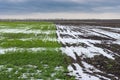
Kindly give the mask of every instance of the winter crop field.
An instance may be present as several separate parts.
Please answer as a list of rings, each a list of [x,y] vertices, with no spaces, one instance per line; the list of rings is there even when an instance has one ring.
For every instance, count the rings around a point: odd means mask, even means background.
[[[19,22],[0,22],[0,80],[47,80],[64,79],[68,79],[68,77],[66,77],[66,73],[68,72],[67,68],[67,64],[65,63],[64,58],[66,57],[65,55],[61,53],[60,48],[62,47],[60,43],[58,43],[56,32],[56,28],[54,24],[50,23],[42,22]],[[72,78],[69,78],[70,79],[72,80]]]
[[[120,27],[100,26],[79,25],[77,26],[59,25],[48,22],[0,22],[0,80],[120,80]]]

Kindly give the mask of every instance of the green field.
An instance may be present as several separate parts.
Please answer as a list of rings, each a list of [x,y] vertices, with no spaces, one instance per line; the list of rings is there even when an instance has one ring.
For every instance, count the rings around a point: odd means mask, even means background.
[[[53,23],[39,22],[0,22],[0,80],[53,80],[57,79],[64,80],[75,80],[66,75],[68,74],[67,66],[68,66],[65,61],[66,55],[64,54],[60,51],[60,47],[62,46],[57,40],[56,29],[55,25]]]

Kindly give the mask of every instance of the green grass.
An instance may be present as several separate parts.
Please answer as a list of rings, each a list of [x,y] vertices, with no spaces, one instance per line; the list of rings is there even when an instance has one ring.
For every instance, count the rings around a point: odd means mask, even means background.
[[[34,29],[47,30],[55,30],[56,29],[54,24],[50,22],[0,22],[0,26],[4,26],[5,27],[0,27],[0,29],[3,28],[24,28],[29,27],[30,29]]]
[[[4,40],[0,40],[0,44],[1,42],[0,47],[5,48],[15,47],[20,48],[33,48],[44,47],[48,48],[49,47],[53,48],[57,48],[61,47],[61,43],[60,45],[57,41],[45,41],[37,39],[35,40],[36,39],[30,40],[25,40],[27,41],[20,40],[14,39],[16,40],[10,40],[6,39]]]
[[[68,74],[67,66],[70,65],[66,62],[69,61],[67,56],[60,51],[59,50],[57,51],[54,49],[59,48],[62,46],[62,45],[56,41],[50,41],[46,39],[57,39],[57,36],[55,32],[56,30],[56,28],[54,24],[49,22],[50,23],[42,22],[0,22],[0,29],[22,29],[20,28],[27,30],[25,29],[32,30],[40,30],[44,32],[45,31],[54,31],[54,33],[47,34],[41,33],[29,33],[31,34],[21,33],[0,33],[1,40],[0,41],[0,47],[3,48],[11,48],[15,47],[18,48],[16,51],[8,51],[4,53],[6,54],[0,54],[0,80],[31,80],[31,78],[35,79],[52,80],[58,79],[65,80],[74,80],[74,78],[66,75]],[[39,48],[42,47],[47,49],[45,50],[37,51],[27,50],[27,48]],[[56,67],[61,67],[61,69],[55,70]],[[21,75],[25,74],[26,76],[26,78],[22,78],[23,76]],[[20,48],[24,48],[21,50],[20,50],[18,49]],[[25,40],[20,40],[22,39],[27,39]],[[54,74],[54,76],[50,76],[53,74]],[[11,69],[11,71],[8,70]],[[30,65],[32,66],[29,66]]]
[[[64,55],[59,51],[46,51],[38,52],[22,51],[17,51],[13,52],[7,52],[6,54],[0,55],[0,65],[4,65],[6,66],[2,69],[0,69],[0,80],[19,80],[18,77],[19,77],[24,73],[36,73],[37,70],[39,70],[42,72],[34,75],[33,76],[34,78],[43,79],[47,80],[49,78],[53,80],[57,78],[61,79],[68,80],[69,77],[66,76],[66,72],[67,72],[66,68],[67,66],[64,61],[64,57],[63,57]],[[55,67],[59,67],[60,66],[64,67],[62,69],[64,70],[55,70]],[[7,68],[12,68],[14,69],[10,72],[7,72]],[[36,68],[30,67],[26,65],[30,65],[37,66]],[[53,77],[51,77],[51,73],[55,73],[57,74]],[[28,75],[28,80],[31,76],[32,75]],[[45,65],[48,65],[48,67],[45,67]],[[15,72],[18,71],[18,72],[16,75]],[[21,68],[23,69],[18,69]],[[12,77],[9,77],[10,76]]]
[[[5,39],[18,39],[29,38],[33,38],[37,39],[42,38],[42,39],[47,38],[56,38],[56,34],[54,33],[46,34],[38,33],[40,34],[29,33],[31,34],[21,33],[0,33],[0,37],[3,37]]]
[[[63,61],[62,55],[60,51],[52,51],[50,50],[46,51],[48,50],[45,51],[33,52],[25,50],[26,51],[17,51],[11,52],[13,51],[9,52],[6,52],[6,54],[0,55],[0,65],[4,65],[10,63],[8,64],[12,64],[18,66],[30,64],[33,65],[40,65],[42,61],[42,64],[47,64],[52,66],[56,66],[63,65],[64,62]],[[58,62],[59,60],[59,64]],[[60,57],[57,57],[58,56]]]
[[[36,24],[36,26],[32,26],[30,29],[34,30],[38,29],[43,30],[56,30],[55,26],[54,28],[55,25],[43,25],[41,26],[40,24]]]

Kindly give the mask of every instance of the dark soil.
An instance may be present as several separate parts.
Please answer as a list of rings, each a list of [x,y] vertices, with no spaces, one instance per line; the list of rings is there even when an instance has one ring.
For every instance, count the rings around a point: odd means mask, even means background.
[[[103,43],[101,44],[93,44],[96,46],[102,48],[107,49],[115,53],[118,53],[120,56],[120,45],[116,44],[109,44]]]
[[[88,63],[94,65],[94,67],[95,67],[100,70],[106,73],[107,74],[112,74],[120,78],[120,62],[119,62],[115,60],[109,59],[106,57],[102,55],[97,55],[99,56],[96,56],[92,58],[85,58],[84,60]],[[120,61],[120,58],[118,58],[116,59]],[[115,80],[117,79],[113,79],[111,80]]]

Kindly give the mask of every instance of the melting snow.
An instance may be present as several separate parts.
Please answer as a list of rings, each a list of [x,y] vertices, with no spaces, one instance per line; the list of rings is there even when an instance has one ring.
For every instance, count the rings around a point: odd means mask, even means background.
[[[18,51],[24,51],[24,50],[37,52],[38,51],[53,50],[58,51],[60,49],[58,48],[47,48],[41,47],[39,48],[0,48],[0,54],[4,54],[9,51],[13,51],[11,52]]]
[[[0,29],[0,33],[26,33],[27,34],[34,33],[38,34],[36,33],[48,34],[55,33],[55,30],[49,30],[45,31],[39,30],[35,30],[23,29]]]
[[[96,55],[100,55],[107,56],[105,57],[115,60],[114,55],[116,55],[116,53],[114,53],[108,50],[108,51],[102,48],[95,46],[93,45],[96,44],[101,44],[103,40],[96,40],[93,38],[94,39],[89,39],[85,38],[85,39],[82,37],[77,37],[80,36],[86,36],[84,37],[92,36],[96,36],[101,38],[101,37],[105,38],[109,39],[107,38],[113,38],[117,40],[112,42],[118,44],[120,44],[120,34],[112,32],[106,31],[99,28],[104,28],[104,27],[92,26],[68,26],[56,25],[57,29],[56,34],[57,32],[58,40],[58,41],[62,43],[65,46],[61,48],[62,52],[74,59],[75,61],[77,60],[77,56],[81,56],[81,59],[82,60],[83,57],[84,58],[91,58],[95,56]],[[69,75],[75,76],[77,80],[102,80],[99,78],[102,78],[106,80],[112,80],[104,76],[102,76],[98,74],[91,75],[94,73],[92,72],[96,72],[103,73],[103,72],[97,69],[91,65],[83,61],[82,61],[81,62],[81,64],[85,67],[83,67],[77,63],[72,63],[72,64],[68,66],[68,70],[70,71]],[[118,28],[112,28],[110,29],[115,29],[115,30]],[[88,72],[89,73],[84,73],[86,72],[85,71]],[[108,27],[106,27],[106,28],[110,28]],[[91,68],[92,70],[92,71],[90,70]],[[87,74],[90,73],[92,74]],[[75,66],[75,70],[74,68]],[[120,28],[119,29],[120,31]],[[85,45],[82,45],[83,44]]]

